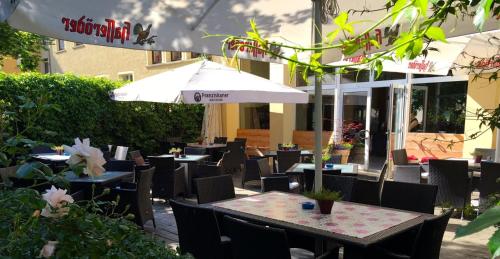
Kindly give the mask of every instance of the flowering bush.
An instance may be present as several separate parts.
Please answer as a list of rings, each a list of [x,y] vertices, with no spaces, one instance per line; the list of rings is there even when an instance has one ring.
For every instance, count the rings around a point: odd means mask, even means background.
[[[72,196],[67,195],[65,190],[57,189],[53,187],[43,196],[35,190],[27,188],[21,188],[14,190],[0,188],[0,257],[19,258],[51,257],[56,258],[191,258],[187,256],[180,256],[174,251],[166,247],[164,243],[154,239],[149,235],[144,234],[136,225],[122,217],[111,218],[97,213],[99,207],[94,200],[78,202],[73,202]]]
[[[74,143],[76,144],[71,147],[63,145],[65,151],[71,155],[66,163],[74,170],[81,165],[84,166],[83,173],[92,176],[98,176],[102,174],[105,170],[103,166],[106,162],[100,149],[90,146],[90,139],[84,139],[83,142],[78,138],[75,138]]]
[[[345,121],[342,129],[343,133],[342,131],[343,142],[354,144],[355,144],[361,141],[360,140],[359,132],[365,129],[363,124],[359,122],[355,121],[351,122],[348,123]]]

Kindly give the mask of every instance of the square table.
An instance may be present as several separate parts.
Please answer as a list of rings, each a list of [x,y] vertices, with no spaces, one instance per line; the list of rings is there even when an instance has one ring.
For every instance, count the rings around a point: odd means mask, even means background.
[[[390,237],[418,226],[426,219],[436,217],[433,215],[399,210],[355,203],[336,201],[332,209],[332,214],[326,215],[320,214],[317,204],[313,210],[303,210],[301,206],[302,202],[311,200],[301,195],[278,192],[269,192],[263,194],[242,198],[213,203],[211,205],[216,213],[258,222],[280,228],[298,232],[322,240],[332,240],[341,244],[365,247],[375,244]]]
[[[209,155],[187,155],[184,157],[179,157],[175,158],[174,155],[166,154],[162,155],[156,156],[149,156],[152,157],[174,157],[174,161],[183,165],[185,165],[185,171],[186,191],[186,195],[189,196],[192,194],[192,187],[191,185],[193,172],[196,168],[196,164],[198,164],[206,160],[211,156]]]
[[[102,175],[93,177],[89,176],[80,177],[76,175],[72,172],[67,172],[65,178],[67,180],[72,184],[85,185],[89,185],[94,184],[103,186],[108,185],[112,183],[118,182],[124,178],[131,177],[135,172],[112,171],[105,171]]]
[[[187,146],[190,147],[200,148],[211,149],[216,149],[225,148],[228,146],[225,144],[215,144],[217,143],[209,144],[205,144],[191,143],[187,143]]]
[[[309,169],[314,170],[315,168],[315,164],[311,163],[296,163],[286,171],[286,173],[293,174],[300,174],[304,173],[304,169]],[[355,165],[351,164],[334,164],[333,168],[322,168],[325,169],[340,169],[341,171],[341,175],[348,176],[356,176],[357,174],[354,169]]]
[[[59,163],[67,161],[70,157],[69,155],[59,155],[56,153],[43,153],[41,154],[36,154],[30,155],[34,158],[38,160],[46,161],[54,163]]]

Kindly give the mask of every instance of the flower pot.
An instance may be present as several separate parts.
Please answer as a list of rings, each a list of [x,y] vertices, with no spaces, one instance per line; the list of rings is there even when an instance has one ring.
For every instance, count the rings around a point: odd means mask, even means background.
[[[343,164],[347,164],[351,149],[335,149],[333,152],[334,155],[340,155],[342,156],[341,163]]]
[[[331,214],[331,212],[334,202],[333,200],[316,200],[317,203],[321,214]]]
[[[179,158],[180,154],[179,152],[175,152],[174,155],[175,158]]]
[[[482,159],[482,155],[476,155],[474,158],[474,163],[481,163]]]

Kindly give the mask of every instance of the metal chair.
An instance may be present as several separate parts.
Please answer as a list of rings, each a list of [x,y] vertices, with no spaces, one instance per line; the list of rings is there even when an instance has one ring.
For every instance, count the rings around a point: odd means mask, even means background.
[[[406,149],[399,149],[395,150],[392,150],[391,152],[393,160],[394,165],[408,165],[408,158]]]
[[[186,147],[184,149],[184,154],[187,155],[205,155],[207,152],[206,148],[187,147]]]
[[[118,208],[117,207],[118,211],[123,211],[128,204],[130,207],[130,212],[135,215],[134,219],[136,223],[142,227],[147,221],[152,220],[155,228],[156,228],[153,210],[152,205],[150,198],[150,192],[152,180],[153,176],[155,172],[155,168],[153,167],[148,169],[141,171],[138,180],[137,184],[132,184],[128,183],[120,185],[112,189],[111,193],[113,197],[120,196]]]
[[[433,214],[438,187],[435,185],[415,183],[400,182],[386,181],[383,187],[381,199],[381,206],[386,207],[417,212]]]
[[[278,258],[282,259],[301,258],[314,258],[314,253],[305,249],[297,248],[290,248],[287,233],[285,230],[267,226],[258,225],[242,220],[234,218],[228,216],[224,216],[223,221],[223,228],[231,240],[232,254],[234,259],[253,259],[257,258],[262,259],[273,259]],[[338,250],[334,250],[328,254],[324,254],[325,258],[332,258],[333,253],[338,253]]]
[[[436,199],[436,204],[439,205],[448,204],[455,208],[464,208],[466,204],[470,201],[470,180],[468,172],[468,161],[452,160],[434,160],[429,160],[429,175],[428,184],[438,185],[438,191]]]
[[[194,180],[197,192],[197,196],[198,204],[202,204],[207,203],[229,199],[235,198],[235,192],[232,177],[231,175],[222,175],[220,176],[198,178]]]
[[[285,172],[296,163],[300,163],[300,156],[301,152],[300,150],[286,151],[278,150],[277,153],[278,169],[278,173],[283,173]]]
[[[479,187],[478,189],[480,193],[479,202],[479,211],[481,212],[487,207],[491,204],[490,197],[492,194],[496,194],[500,193],[500,183],[497,181],[500,177],[500,163],[488,162],[481,162],[481,177],[479,183]]]
[[[116,149],[114,159],[117,160],[126,160],[127,153],[128,149],[128,147],[122,146],[117,146]]]
[[[230,239],[224,236],[221,236],[219,225],[212,209],[188,204],[172,199],[168,201],[172,208],[176,222],[179,240],[179,246],[181,254],[189,253],[196,258],[205,259],[209,259],[230,258]]]
[[[421,169],[420,165],[395,165],[394,168],[394,181],[398,182],[417,183],[421,183]]]

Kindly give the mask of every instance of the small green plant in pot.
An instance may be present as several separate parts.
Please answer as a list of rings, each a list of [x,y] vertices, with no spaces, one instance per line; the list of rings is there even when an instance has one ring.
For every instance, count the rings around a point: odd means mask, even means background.
[[[182,152],[182,149],[178,148],[171,148],[169,152],[169,153],[174,155],[175,158],[178,158],[179,157],[181,152]]]
[[[340,192],[331,191],[327,189],[323,189],[318,192],[308,192],[304,194],[308,198],[316,200],[317,203],[320,210],[321,214],[331,214],[331,212],[334,202],[337,201],[341,200],[342,197]]]

